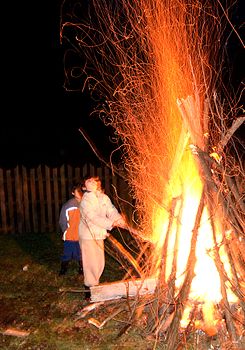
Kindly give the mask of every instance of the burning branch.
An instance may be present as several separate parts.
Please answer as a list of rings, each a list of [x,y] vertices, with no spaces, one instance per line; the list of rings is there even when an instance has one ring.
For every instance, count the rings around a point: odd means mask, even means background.
[[[191,246],[187,264],[188,268],[186,276],[184,282],[180,291],[177,297],[177,302],[179,306],[176,309],[175,315],[168,331],[167,340],[168,345],[170,350],[175,349],[176,347],[176,332],[178,332],[179,327],[180,323],[183,313],[184,309],[184,305],[186,304],[189,294],[191,286],[192,281],[194,276],[194,270],[196,259],[196,245],[198,234],[198,232],[204,207],[204,199],[205,195],[203,191],[199,205],[192,236],[191,242]]]
[[[220,7],[215,7],[215,2],[207,1],[127,0],[114,3],[103,0],[91,0],[88,17],[91,23],[78,22],[70,28],[73,43],[81,54],[85,53],[87,61],[92,65],[94,75],[90,82],[91,91],[97,91],[103,105],[97,111],[106,124],[112,126],[124,150],[123,160],[127,179],[133,194],[139,229],[143,236],[151,233],[152,251],[143,267],[136,257],[136,270],[141,273],[147,271],[156,283],[155,295],[148,296],[135,292],[134,298],[141,303],[143,296],[147,302],[141,304],[141,314],[147,312],[147,330],[158,338],[163,334],[168,350],[183,346],[180,334],[186,335],[190,329],[201,329],[209,335],[218,334],[221,343],[226,335],[219,335],[219,327],[223,326],[222,317],[226,318],[226,329],[230,343],[241,342],[242,331],[237,319],[244,323],[244,315],[234,314],[232,306],[237,305],[244,311],[244,204],[242,195],[229,162],[228,145],[234,133],[244,121],[244,117],[238,118],[228,130],[231,111],[218,101],[218,83],[221,79],[222,65],[219,43],[222,42],[223,25],[220,14]],[[130,316],[126,328],[132,325],[132,321],[137,314],[135,305]],[[71,18],[62,27],[67,34]],[[239,161],[234,160],[240,175]],[[228,101],[227,105],[231,108],[232,102]],[[139,284],[144,285],[143,279]]]

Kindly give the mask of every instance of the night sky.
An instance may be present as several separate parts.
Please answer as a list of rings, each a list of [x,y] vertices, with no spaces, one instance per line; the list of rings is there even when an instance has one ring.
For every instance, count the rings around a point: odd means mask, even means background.
[[[18,163],[32,166],[44,163],[50,165],[62,164],[68,162],[77,165],[90,160],[98,161],[89,146],[78,131],[78,127],[83,127],[106,157],[114,146],[108,145],[109,133],[102,123],[97,119],[88,116],[92,112],[93,106],[88,94],[79,92],[66,92],[63,86],[64,82],[64,75],[63,64],[64,50],[61,46],[59,40],[60,0],[52,0],[32,1],[28,0],[23,2],[5,4],[2,14],[5,20],[2,32],[2,47],[1,54],[3,63],[1,64],[2,96],[2,105],[0,135],[0,167],[12,167]],[[243,79],[245,61],[244,50],[238,39],[232,34],[229,46],[233,84],[236,90]],[[239,0],[233,19],[239,27],[244,20],[244,4]],[[237,27],[241,36],[243,31]]]
[[[64,73],[63,64],[64,50],[60,44],[59,38],[60,0],[44,0],[36,2],[37,1],[18,2],[18,4],[9,3],[5,12],[8,19],[8,25],[6,26],[2,53],[4,62],[2,68],[3,85],[2,110],[0,133],[0,167],[11,167],[17,164],[36,165],[43,163],[51,165],[62,164],[66,162],[77,165],[90,160],[96,161],[97,159],[91,149],[77,129],[83,127],[99,148],[103,148],[106,158],[110,150],[108,143],[109,135],[103,133],[107,130],[100,120],[88,117],[93,107],[91,100],[88,95],[77,92],[66,92],[63,86],[64,82]],[[100,130],[99,135],[92,136],[93,130]]]

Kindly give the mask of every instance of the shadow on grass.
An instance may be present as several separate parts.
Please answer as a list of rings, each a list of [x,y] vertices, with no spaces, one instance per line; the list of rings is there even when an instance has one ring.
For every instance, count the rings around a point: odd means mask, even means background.
[[[31,261],[35,261],[38,264],[48,266],[52,270],[57,270],[57,265],[60,265],[60,258],[62,254],[63,250],[63,242],[60,235],[56,233],[27,233],[23,234],[12,234],[11,237],[17,244],[24,254],[29,256]]]

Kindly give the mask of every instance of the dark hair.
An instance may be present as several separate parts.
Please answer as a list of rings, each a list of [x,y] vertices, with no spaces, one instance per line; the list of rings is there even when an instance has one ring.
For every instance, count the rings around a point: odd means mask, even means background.
[[[83,187],[82,183],[80,181],[78,182],[73,182],[71,186],[71,192],[72,194],[75,190],[79,190],[82,191],[82,187]]]
[[[93,179],[99,183],[100,184],[99,189],[100,190],[102,191],[102,183],[100,177],[95,175],[94,176],[92,175],[88,175],[84,177],[84,183],[85,185],[85,181],[89,179]]]

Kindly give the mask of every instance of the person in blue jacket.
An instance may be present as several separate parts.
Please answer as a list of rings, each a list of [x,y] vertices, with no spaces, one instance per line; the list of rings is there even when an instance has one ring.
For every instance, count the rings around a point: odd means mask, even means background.
[[[78,271],[79,275],[83,273],[82,263],[81,250],[79,242],[79,234],[78,234],[80,219],[80,213],[79,206],[83,196],[82,186],[80,182],[73,185],[71,192],[72,198],[62,205],[59,218],[59,224],[62,232],[63,246],[63,254],[61,257],[61,266],[60,270],[59,275],[64,275],[67,273],[69,262],[73,260],[77,261],[79,266]]]

